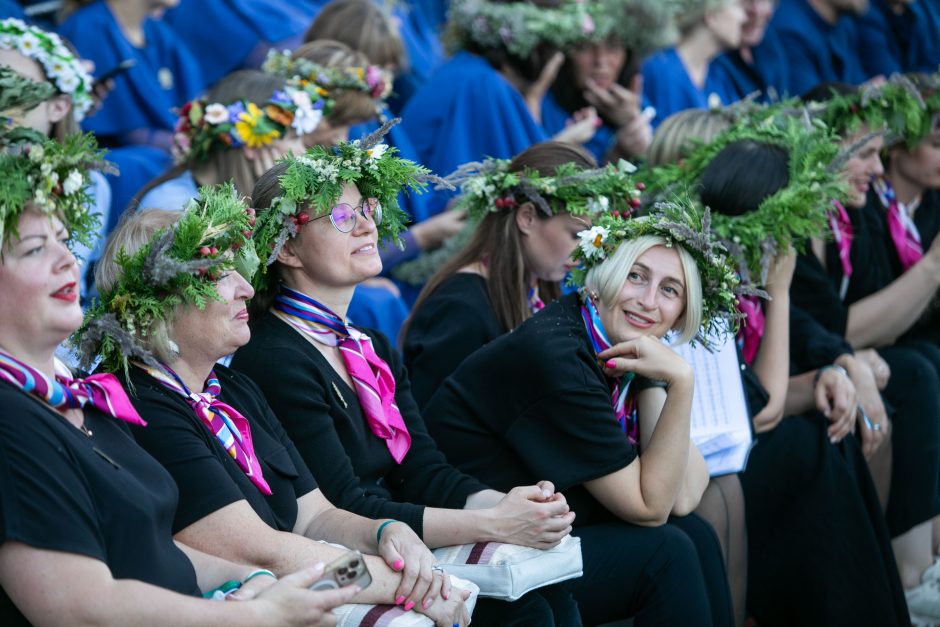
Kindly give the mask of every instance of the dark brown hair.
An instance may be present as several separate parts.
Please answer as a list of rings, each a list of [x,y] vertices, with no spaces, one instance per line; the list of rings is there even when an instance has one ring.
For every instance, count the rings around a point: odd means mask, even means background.
[[[323,7],[304,36],[304,42],[328,39],[340,42],[365,55],[372,64],[388,68],[403,69],[408,64],[403,42],[400,34],[390,15],[382,8],[370,0],[334,0]]]
[[[487,290],[494,312],[505,331],[511,330],[530,317],[526,279],[529,267],[522,244],[522,235],[517,226],[515,208],[488,213],[479,224],[467,245],[434,274],[422,290],[402,330],[401,337],[405,337],[415,313],[434,290],[447,279],[469,264],[486,261],[488,273]],[[584,169],[597,167],[594,158],[581,147],[562,142],[550,141],[534,145],[517,155],[509,166],[510,171],[519,172],[526,169],[533,170],[544,176],[553,176],[560,165],[571,163]],[[561,285],[557,282],[539,281],[539,295],[547,304],[561,296]],[[541,220],[549,217],[537,210],[536,214]],[[555,207],[556,213],[564,211],[564,207]]]

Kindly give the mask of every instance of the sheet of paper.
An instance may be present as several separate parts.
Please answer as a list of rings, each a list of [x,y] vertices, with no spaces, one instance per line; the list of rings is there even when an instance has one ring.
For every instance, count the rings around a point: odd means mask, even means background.
[[[695,379],[695,387],[692,409],[691,437],[706,459],[711,477],[742,470],[752,443],[749,412],[747,408],[734,337],[729,333],[722,339],[716,337],[713,341],[713,353],[700,345],[692,346],[687,344],[673,347],[693,368]]]

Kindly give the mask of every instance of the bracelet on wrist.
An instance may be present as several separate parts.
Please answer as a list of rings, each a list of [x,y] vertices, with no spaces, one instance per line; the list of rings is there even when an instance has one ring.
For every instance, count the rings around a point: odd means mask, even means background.
[[[267,576],[271,577],[277,582],[277,577],[272,571],[265,569],[256,569],[243,578],[241,582],[242,585],[246,584],[252,579],[259,576]]]
[[[401,521],[390,519],[383,522],[378,528],[376,532],[376,538],[377,544],[380,544],[382,535],[384,531],[387,526],[393,523],[397,523]]]
[[[834,364],[828,364],[818,369],[813,379],[813,388],[815,388],[818,383],[821,376],[827,370],[834,370],[840,374],[844,377],[848,378],[848,373],[844,367]]]

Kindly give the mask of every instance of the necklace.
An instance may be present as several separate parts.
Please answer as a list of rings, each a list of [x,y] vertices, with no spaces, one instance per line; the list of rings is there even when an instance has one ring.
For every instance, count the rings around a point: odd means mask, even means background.
[[[84,422],[79,426],[80,431],[84,434],[89,438],[93,436],[93,432],[86,426]]]

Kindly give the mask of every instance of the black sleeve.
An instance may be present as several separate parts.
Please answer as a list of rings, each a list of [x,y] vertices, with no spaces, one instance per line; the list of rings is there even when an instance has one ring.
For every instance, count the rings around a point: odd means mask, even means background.
[[[572,387],[551,392],[535,402],[513,423],[505,436],[516,453],[535,476],[551,480],[559,492],[609,474],[629,465],[637,455],[637,451],[620,429],[611,405],[608,390],[598,385]]]
[[[97,522],[93,497],[65,447],[43,423],[49,418],[39,415],[42,408],[29,406],[36,401],[25,398],[11,399],[4,395],[4,418],[0,420],[0,544],[6,541],[17,541],[36,548],[80,554],[107,562],[105,543]]]
[[[173,527],[175,533],[228,505],[246,498],[212,449],[211,433],[191,417],[192,409],[181,399],[170,398],[169,394],[153,388],[140,377],[134,381],[141,400],[138,405],[141,414],[148,423],[147,427],[132,429],[137,442],[171,474],[179,490],[179,502]]]
[[[434,393],[468,356],[504,332],[498,325],[485,294],[479,287],[468,283],[476,276],[470,278],[458,276],[441,285],[414,313],[403,341],[404,360],[409,369],[413,396],[419,407],[424,408]],[[465,293],[457,293],[462,284]]]
[[[424,506],[407,503],[396,503],[367,492],[362,484],[335,428],[331,412],[330,391],[318,377],[311,376],[317,369],[301,350],[283,350],[277,349],[244,353],[237,362],[237,367],[256,382],[266,394],[270,406],[290,437],[323,493],[332,504],[339,508],[370,518],[393,518],[406,523],[420,534],[423,529]],[[297,342],[306,342],[298,335]]]
[[[848,308],[842,301],[826,270],[812,252],[806,252],[798,256],[790,291],[791,303],[808,314],[828,330],[839,336],[845,337],[848,317]]]
[[[841,355],[854,353],[853,349],[844,338],[826,329],[807,313],[791,304],[790,311],[790,340],[791,374],[798,374],[816,369],[833,362]]]
[[[412,398],[408,375],[398,354],[380,333],[372,335],[378,354],[384,356],[396,379],[396,403],[412,437],[411,446],[402,463],[388,475],[389,486],[402,496],[401,500],[442,508],[463,509],[468,496],[486,489],[485,485],[449,464],[428,431],[416,403]]]

